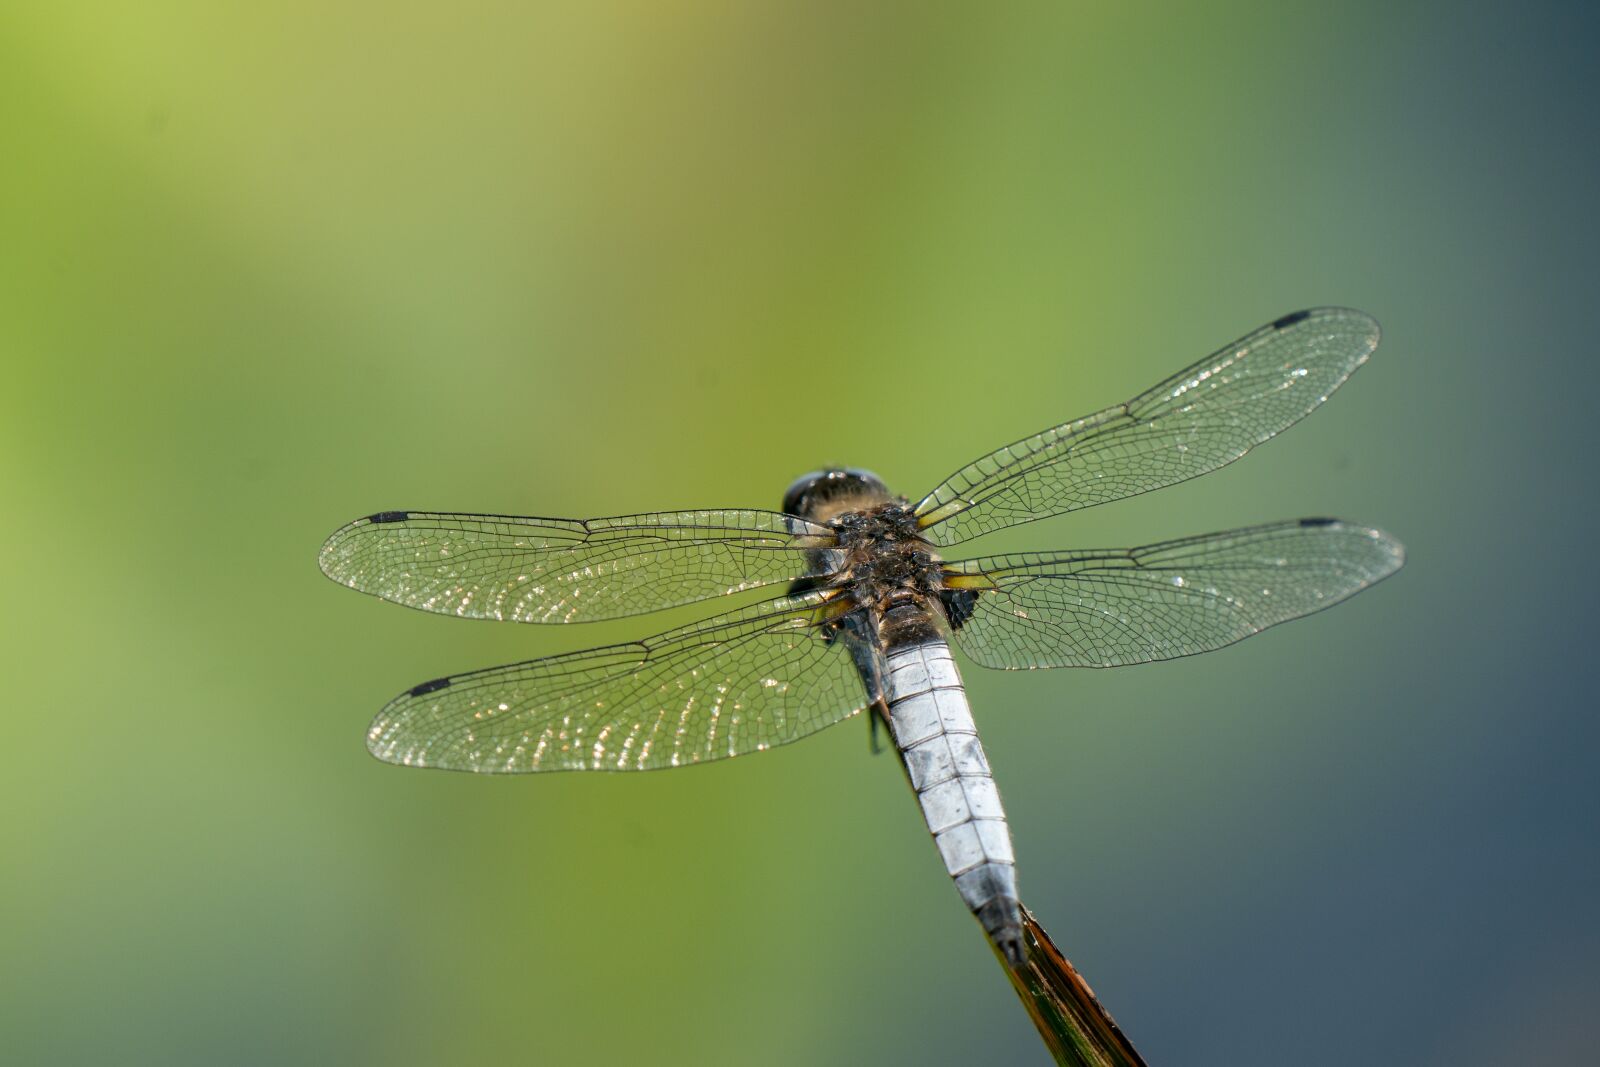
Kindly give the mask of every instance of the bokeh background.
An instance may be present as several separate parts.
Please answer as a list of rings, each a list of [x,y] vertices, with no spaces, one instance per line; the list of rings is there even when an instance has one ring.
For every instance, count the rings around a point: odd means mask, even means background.
[[[1285,517],[1332,514],[1385,526],[1410,546],[1404,572],[1345,606],[1207,657],[1116,672],[967,673],[1016,833],[1024,894],[1153,1064],[1571,1064],[1600,1048],[1594,584],[1597,21],[1579,5],[755,5],[21,4],[0,10],[0,428],[6,689],[0,788],[0,1059],[18,1063],[1042,1063],[1036,1037],[940,867],[892,756],[872,758],[859,721],[763,757],[672,774],[486,780],[387,768],[363,750],[368,717],[397,690],[439,674],[622,639],[678,617],[563,629],[456,622],[352,595],[318,575],[318,543],[344,520],[384,508],[430,508],[581,516],[689,506],[774,506],[790,477],[826,461],[869,465],[912,496],[992,446],[1116,401],[1266,320],[1311,303],[1362,306],[1387,328],[1380,353],[1323,411],[1244,462],[1195,483],[994,538],[984,549],[1125,544]]]

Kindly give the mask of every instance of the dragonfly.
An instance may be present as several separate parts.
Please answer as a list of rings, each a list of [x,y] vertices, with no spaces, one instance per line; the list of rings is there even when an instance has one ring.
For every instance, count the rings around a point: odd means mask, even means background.
[[[767,587],[768,598],[639,640],[436,678],[407,689],[380,710],[366,735],[371,754],[392,764],[487,774],[651,770],[695,765],[770,750],[861,714],[888,730],[947,873],[999,952],[1015,968],[1024,958],[1024,922],[1009,826],[952,649],[985,668],[1114,667],[1202,654],[1333,605],[1395,572],[1403,563],[1403,546],[1381,530],[1331,518],[1302,518],[1124,548],[945,558],[947,550],[994,531],[1140,494],[1217,470],[1311,413],[1367,361],[1379,342],[1379,325],[1362,311],[1328,307],[1286,314],[1122,403],[1020,439],[968,463],[913,504],[865,468],[839,467],[810,472],[790,484],[779,510],[721,509],[674,511],[584,520],[424,511],[382,511],[354,521],[330,535],[320,552],[320,569],[340,584],[409,607],[452,616],[536,624],[575,623],[634,616]]]

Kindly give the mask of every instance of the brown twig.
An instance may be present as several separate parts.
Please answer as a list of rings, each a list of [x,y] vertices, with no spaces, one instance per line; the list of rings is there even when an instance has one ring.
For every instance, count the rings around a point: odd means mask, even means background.
[[[1107,1011],[1100,1004],[1092,990],[1057,947],[1025,906],[1023,912],[1026,960],[1021,967],[1011,967],[997,948],[996,953],[1029,1015],[1057,1063],[1069,1067],[1145,1067],[1144,1062]]]

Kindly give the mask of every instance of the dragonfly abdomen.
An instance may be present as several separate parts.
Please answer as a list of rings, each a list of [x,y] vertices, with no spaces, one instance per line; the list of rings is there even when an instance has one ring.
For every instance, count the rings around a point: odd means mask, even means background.
[[[1013,963],[1022,962],[1022,924],[1016,885],[1013,847],[1003,808],[978,735],[964,689],[947,643],[941,638],[892,649],[886,653],[887,676],[885,694],[893,734],[929,829],[960,894],[991,937]]]

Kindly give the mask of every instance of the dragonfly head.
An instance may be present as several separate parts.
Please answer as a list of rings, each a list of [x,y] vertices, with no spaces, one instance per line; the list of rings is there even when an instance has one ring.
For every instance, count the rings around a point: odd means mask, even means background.
[[[885,503],[891,499],[887,488],[880,478],[872,472],[858,468],[831,468],[808,473],[795,480],[785,493],[782,508],[784,512],[822,523],[844,511],[863,510]]]

